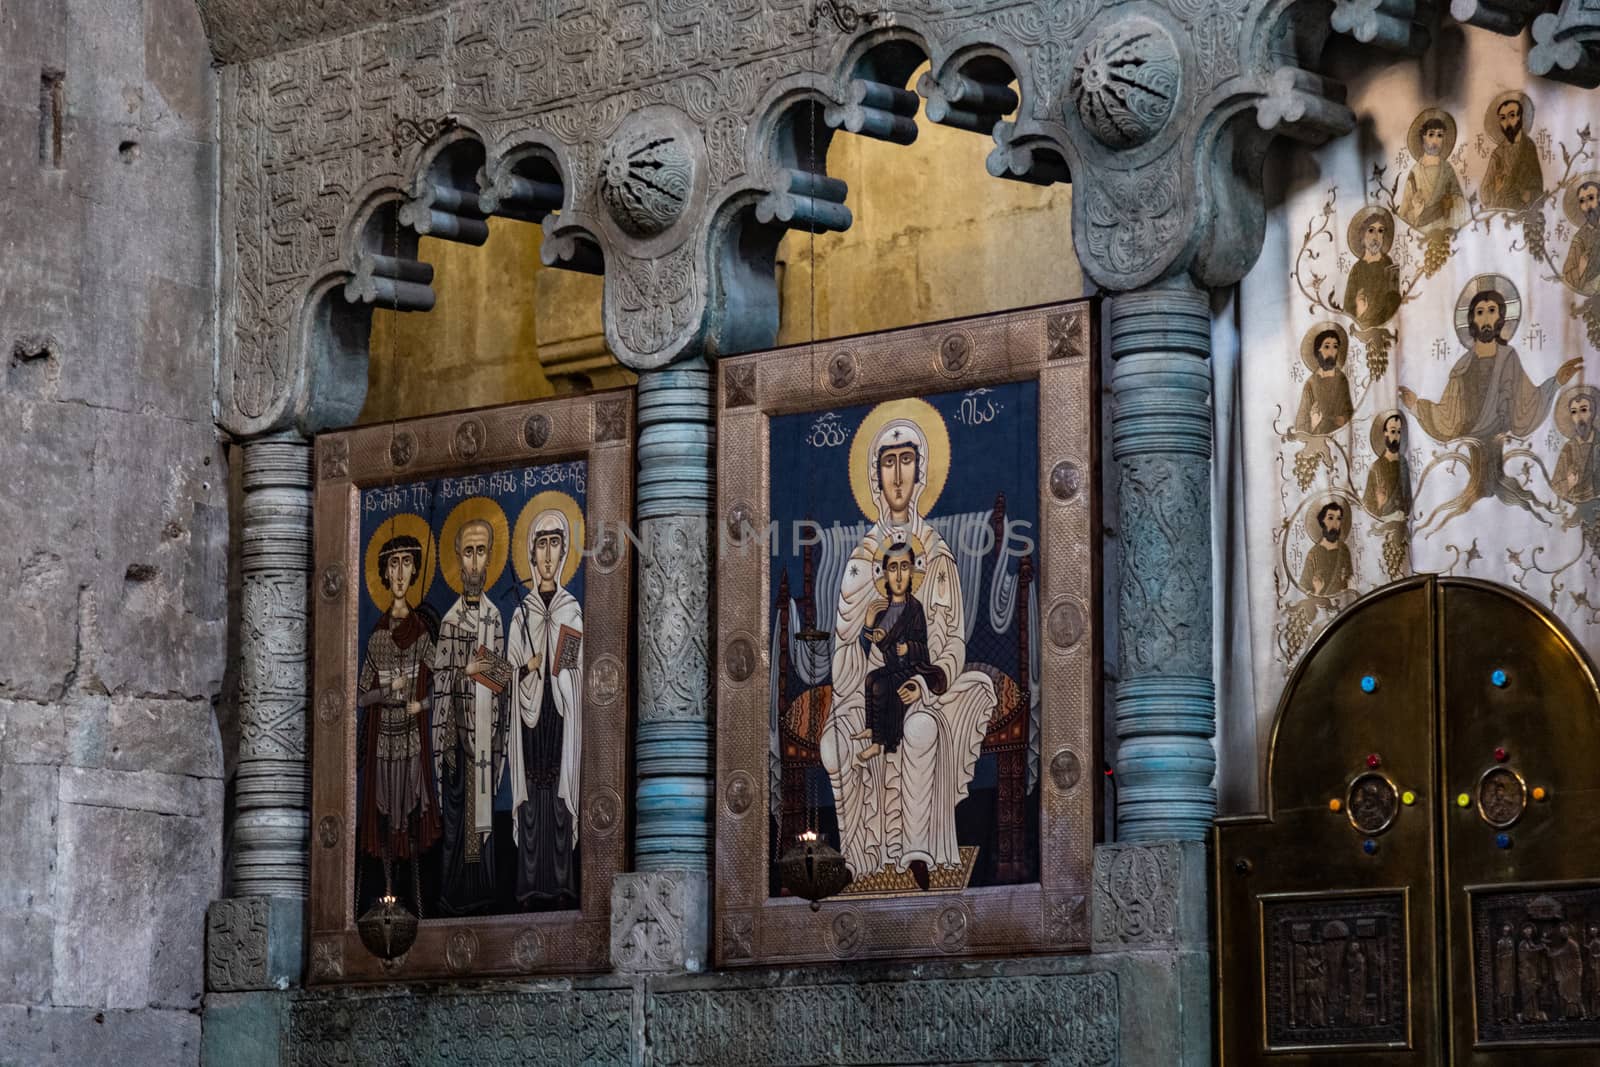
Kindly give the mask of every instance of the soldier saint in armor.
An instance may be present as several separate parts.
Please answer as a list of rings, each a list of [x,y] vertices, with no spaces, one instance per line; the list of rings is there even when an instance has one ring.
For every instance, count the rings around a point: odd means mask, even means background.
[[[383,862],[386,891],[392,892],[393,864],[398,861],[409,867],[412,892],[420,910],[420,858],[441,836],[437,799],[434,792],[431,745],[422,714],[429,691],[434,637],[418,612],[413,611],[407,597],[412,585],[419,580],[424,552],[417,538],[402,534],[388,539],[379,550],[378,567],[383,588],[393,599],[371,631],[357,688],[357,705],[366,711],[360,735],[362,776],[359,846],[363,854]]]

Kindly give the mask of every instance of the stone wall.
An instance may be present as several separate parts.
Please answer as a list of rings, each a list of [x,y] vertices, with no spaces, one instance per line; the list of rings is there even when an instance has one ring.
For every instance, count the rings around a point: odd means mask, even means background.
[[[199,1058],[203,910],[220,888],[224,766],[215,713],[224,664],[227,594],[227,469],[214,426],[215,81],[194,0],[7,0],[0,10],[0,205],[0,446],[7,488],[0,492],[0,586],[12,597],[0,629],[0,1064],[195,1063]]]

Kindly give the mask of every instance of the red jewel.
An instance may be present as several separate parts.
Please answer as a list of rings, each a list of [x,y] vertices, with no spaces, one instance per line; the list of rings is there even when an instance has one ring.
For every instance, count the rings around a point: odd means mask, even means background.
[[[1494,749],[1494,757],[1497,762],[1505,762],[1508,758],[1508,754],[1506,749],[1502,747]]]
[[[1374,769],[1380,766],[1381,760],[1378,754],[1374,753],[1369,755],[1366,762],[1369,767]]]

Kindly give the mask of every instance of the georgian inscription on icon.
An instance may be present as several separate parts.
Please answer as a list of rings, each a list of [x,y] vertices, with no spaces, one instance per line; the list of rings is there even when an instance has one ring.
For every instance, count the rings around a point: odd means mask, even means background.
[[[318,717],[312,806],[319,826],[351,828],[313,852],[313,927],[320,936],[343,938],[344,978],[596,969],[607,962],[584,927],[605,927],[611,875],[621,869],[623,841],[596,828],[595,802],[626,795],[626,723],[592,682],[600,665],[626,661],[627,569],[593,566],[601,527],[621,530],[628,513],[631,465],[625,443],[596,448],[590,397],[354,430],[328,438],[344,446],[349,462],[319,483],[316,516],[318,572],[338,576],[346,593],[318,611],[316,673],[323,702],[337,713]],[[524,429],[541,425],[547,453],[530,463]],[[516,945],[545,945],[533,966]],[[405,440],[404,475],[395,470],[396,446]],[[415,930],[415,943],[396,944],[397,931]]]
[[[843,943],[827,912],[813,920],[806,902],[829,896],[852,909],[849,954],[879,956],[1043,950],[1047,931],[1042,886],[1060,895],[1087,890],[1096,776],[1056,774],[1050,762],[1059,751],[1094,751],[1096,605],[1093,365],[1087,315],[1078,317],[1074,355],[1051,360],[1052,340],[1069,327],[1059,307],[853,339],[847,351],[776,353],[722,366],[741,388],[721,393],[719,624],[742,637],[723,648],[719,724],[719,775],[753,786],[739,808],[719,811],[718,905],[758,914],[753,946],[739,945],[739,961],[832,959]],[[817,855],[837,873],[817,879]]]
[[[1262,902],[1265,959],[1266,1044],[1272,1050],[1319,1046],[1376,1047],[1403,1045],[1408,1037],[1405,901],[1401,893],[1366,895],[1265,898]]]
[[[1478,1038],[1483,1042],[1600,1041],[1600,885],[1568,886],[1507,891],[1472,890],[1473,957]]]

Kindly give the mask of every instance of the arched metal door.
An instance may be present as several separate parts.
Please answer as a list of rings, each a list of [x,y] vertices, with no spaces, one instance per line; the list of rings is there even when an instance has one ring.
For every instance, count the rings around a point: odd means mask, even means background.
[[[1279,708],[1268,763],[1266,815],[1219,820],[1215,839],[1220,1047],[1224,1064],[1571,1067],[1600,1060],[1600,704],[1593,671],[1569,635],[1536,605],[1509,589],[1467,579],[1423,577],[1378,590],[1351,608],[1320,638],[1291,676]]]

